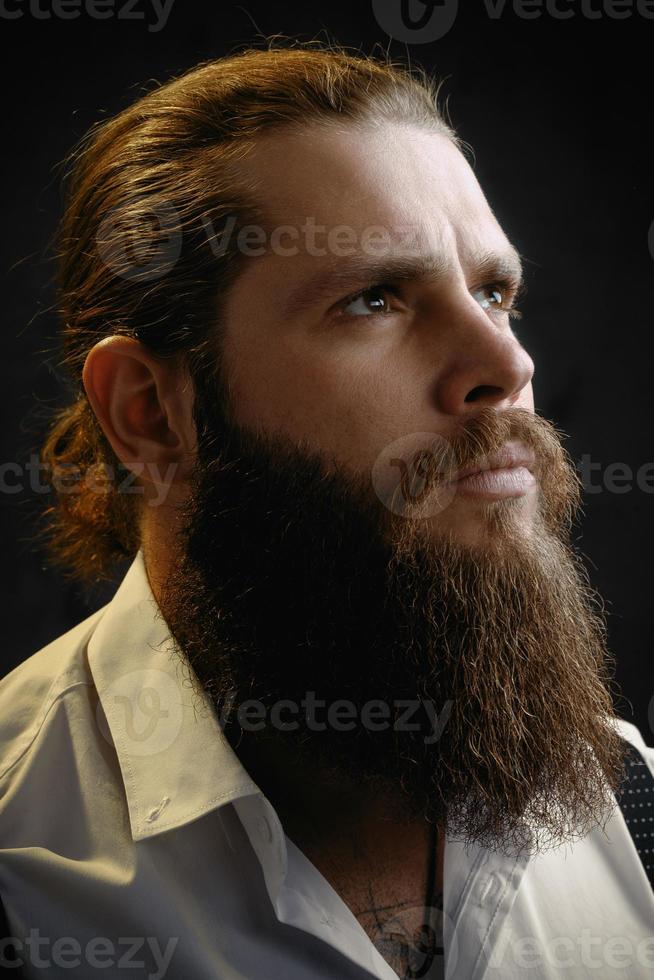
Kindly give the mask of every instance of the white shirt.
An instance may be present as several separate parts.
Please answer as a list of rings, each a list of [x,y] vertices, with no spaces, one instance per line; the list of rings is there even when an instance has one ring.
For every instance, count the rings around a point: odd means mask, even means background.
[[[174,980],[310,980],[364,978],[398,978],[330,884],[286,836],[274,809],[255,785],[228,744],[207,698],[201,711],[180,658],[164,642],[168,634],[149,585],[142,554],[138,553],[111,602],[17,667],[0,682],[0,891],[25,978],[48,977],[167,978]],[[539,980],[559,978],[606,980],[654,977],[654,896],[621,813],[617,806],[604,831],[596,829],[581,841],[538,855],[512,856],[446,840],[444,864],[444,927],[446,975],[451,980]],[[619,721],[622,734],[639,748],[654,772],[654,754],[633,725]],[[6,948],[0,942],[0,971]]]

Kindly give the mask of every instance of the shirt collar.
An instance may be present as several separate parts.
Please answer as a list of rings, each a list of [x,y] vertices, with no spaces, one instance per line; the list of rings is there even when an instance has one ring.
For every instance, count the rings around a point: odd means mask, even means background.
[[[89,665],[99,697],[97,720],[101,733],[115,748],[124,782],[132,836],[135,842],[184,825],[225,804],[253,794],[261,794],[224,736],[215,711],[205,694],[200,695],[191,683],[192,669],[172,637],[151,589],[142,550],[139,550],[114,596],[107,606],[88,644]]]

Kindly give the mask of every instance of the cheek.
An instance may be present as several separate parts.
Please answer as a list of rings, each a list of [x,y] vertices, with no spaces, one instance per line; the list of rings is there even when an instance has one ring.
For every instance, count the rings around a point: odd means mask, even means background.
[[[238,422],[249,427],[282,432],[290,438],[306,440],[313,448],[332,453],[340,460],[360,468],[372,463],[381,447],[396,438],[398,431],[411,426],[411,407],[405,403],[414,386],[402,385],[398,371],[388,371],[388,365],[376,364],[370,357],[360,360],[344,354],[317,359],[306,352],[278,346],[275,351],[264,351],[255,345],[240,345],[238,350],[233,346],[225,352],[235,416]]]

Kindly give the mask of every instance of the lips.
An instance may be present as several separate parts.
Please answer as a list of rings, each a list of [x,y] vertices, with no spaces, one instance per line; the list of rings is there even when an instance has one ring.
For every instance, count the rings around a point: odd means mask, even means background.
[[[456,483],[469,477],[495,470],[508,470],[524,468],[533,474],[535,466],[535,453],[521,442],[508,442],[496,452],[484,457],[476,463],[457,471],[457,475],[451,482]]]

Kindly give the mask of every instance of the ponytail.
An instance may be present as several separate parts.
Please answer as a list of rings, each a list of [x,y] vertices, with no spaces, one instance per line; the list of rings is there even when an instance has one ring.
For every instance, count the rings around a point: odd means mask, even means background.
[[[71,569],[75,575],[86,580],[110,579],[116,562],[135,555],[139,547],[138,522],[138,499],[134,493],[121,493],[120,463],[107,440],[85,395],[81,395],[75,402],[57,413],[41,450],[40,459],[45,480],[54,499],[44,512],[48,523],[47,550],[53,563]]]

